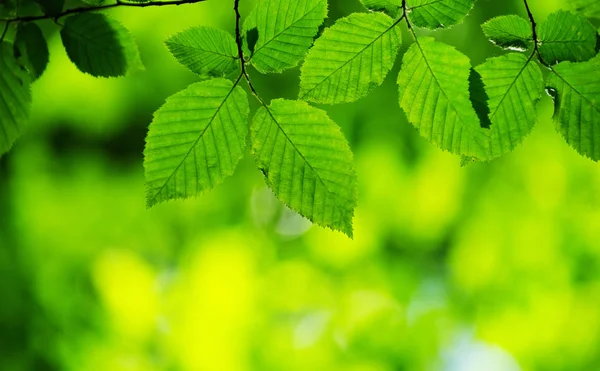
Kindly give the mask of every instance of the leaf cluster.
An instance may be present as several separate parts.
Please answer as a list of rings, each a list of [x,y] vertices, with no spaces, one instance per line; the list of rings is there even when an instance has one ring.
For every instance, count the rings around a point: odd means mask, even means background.
[[[524,0],[529,19],[514,14],[493,18],[482,25],[482,30],[491,42],[508,52],[476,66],[461,51],[430,36],[419,36],[420,30],[440,30],[460,24],[474,6],[475,0],[361,0],[367,10],[341,18],[319,33],[328,13],[327,0],[260,0],[242,24],[237,0],[232,0],[236,16],[236,34],[219,29],[199,26],[184,30],[164,40],[167,48],[180,63],[198,76],[199,81],[168,98],[163,106],[156,111],[149,127],[144,155],[148,207],[170,199],[194,197],[218,185],[231,175],[248,149],[271,190],[284,204],[317,224],[352,236],[352,221],[357,201],[357,181],[352,152],[340,129],[323,110],[310,104],[335,104],[355,102],[382,84],[398,59],[403,42],[401,28],[405,26],[414,41],[403,56],[397,80],[399,105],[419,134],[439,148],[462,157],[464,163],[475,161],[489,162],[516,149],[536,125],[536,107],[545,90],[554,100],[557,131],[583,156],[600,162],[600,58],[597,54],[598,32],[586,17],[600,17],[598,1],[573,0],[572,9],[555,12],[538,25]],[[40,16],[7,19],[3,40],[10,23],[17,23],[13,44],[2,40],[0,61],[0,154],[7,152],[25,127],[31,101],[28,84],[41,76],[50,58],[42,30],[30,19],[55,18],[67,55],[80,71],[99,77],[120,77],[143,66],[133,38],[122,25],[102,13],[85,11],[124,5],[143,6],[203,1],[156,2],[140,0],[104,5],[102,0],[84,0],[88,5],[82,12],[63,10],[64,0],[39,1]],[[260,73],[278,73],[301,65],[298,100],[264,101],[253,86],[246,68],[250,64]],[[251,115],[247,90],[260,102],[260,108]],[[8,2],[0,10],[1,16],[13,16],[17,9]]]

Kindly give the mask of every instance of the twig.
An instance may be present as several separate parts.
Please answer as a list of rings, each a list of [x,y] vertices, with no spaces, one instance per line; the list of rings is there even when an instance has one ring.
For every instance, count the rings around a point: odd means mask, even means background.
[[[135,3],[131,2],[126,2],[121,0],[117,0],[117,2],[111,4],[85,7],[81,7],[69,9],[57,15],[26,16],[7,19],[0,19],[0,22],[6,22],[6,25],[16,22],[27,22],[48,19],[58,19],[66,16],[72,14],[88,12],[113,8],[122,6],[129,7],[140,7],[180,5],[197,3],[206,1],[208,0],[171,0],[156,2]]]

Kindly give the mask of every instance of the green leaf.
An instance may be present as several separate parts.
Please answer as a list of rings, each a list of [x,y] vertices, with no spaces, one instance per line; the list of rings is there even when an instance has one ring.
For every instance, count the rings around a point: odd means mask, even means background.
[[[242,88],[228,80],[219,78],[192,84],[186,89],[168,98],[166,102],[154,115],[146,141],[144,165],[147,191],[147,207],[172,199],[192,197],[211,189],[233,173],[246,147],[249,107],[246,95]]]
[[[402,11],[402,0],[361,0],[361,2],[367,9],[375,11],[384,11],[393,17],[396,17],[400,15]]]
[[[594,56],[597,36],[595,27],[583,17],[577,14],[566,11],[559,11],[552,14],[542,23],[538,27],[538,34],[540,42],[539,50],[543,60],[547,63],[554,64],[563,61],[584,61],[588,60]]]
[[[302,59],[312,44],[315,36],[327,15],[327,0],[260,0],[252,14],[258,33],[258,40],[255,46],[251,61],[254,67],[262,73],[279,72],[296,66]],[[253,28],[251,23],[247,26]]]
[[[264,174],[268,184],[278,198],[288,206],[316,224],[340,231],[352,237],[352,220],[357,201],[357,183],[352,152],[338,126],[321,110],[310,106],[303,101],[273,100],[268,110],[263,107],[258,110],[251,125],[252,152],[259,168]]]
[[[347,17],[340,19],[331,27],[325,30],[321,37],[317,39],[313,48],[309,52],[301,69],[300,94],[301,99],[319,103],[333,104],[347,102],[352,102],[367,95],[372,88],[381,85],[394,63],[401,44],[401,33],[395,22],[388,16],[382,13],[355,13]]]
[[[65,0],[35,0],[39,5],[42,10],[43,10],[44,14],[53,16],[57,15],[61,13],[65,4]]]
[[[123,76],[128,72],[143,68],[135,41],[126,29],[118,22],[99,13],[80,13],[66,19],[64,27],[61,31],[62,42],[71,61],[77,66],[80,71],[96,76],[107,77]]]
[[[515,149],[531,131],[536,122],[536,105],[541,98],[544,90],[543,77],[539,67],[530,58],[518,53],[510,53],[499,57],[491,58],[475,69],[482,77],[488,97],[489,117],[491,124],[491,136],[490,155],[488,159],[499,157]]]
[[[480,122],[469,98],[469,80],[471,65],[467,57],[452,47],[436,41],[429,37],[420,37],[409,49],[403,58],[403,63],[398,78],[400,105],[406,113],[409,122],[415,126],[421,135],[442,149],[457,154],[483,159],[487,158],[489,145],[489,131],[480,127]]]
[[[571,0],[569,3],[573,9],[579,12],[583,15],[587,17],[596,18],[600,18],[600,2],[597,0]]]
[[[48,46],[40,28],[35,23],[29,22],[31,23],[20,23],[17,28],[15,39],[15,48],[16,52],[22,60],[32,77],[32,81],[39,78],[45,70],[49,61],[49,57]]]
[[[555,98],[555,112],[554,117],[558,130],[568,143],[581,154],[596,161],[600,161],[600,56],[589,61],[580,63],[564,62],[554,66],[547,82],[550,94]]]
[[[31,98],[29,78],[26,72],[18,65],[13,53],[13,47],[10,43],[4,42],[0,44],[0,155],[9,151],[15,141],[21,134],[27,122],[29,115],[31,103]]]
[[[532,44],[533,37],[531,25],[529,21],[517,15],[507,15],[490,19],[482,25],[483,32],[490,41],[501,48],[518,51],[526,51]]]
[[[171,52],[180,63],[185,66],[193,72],[201,76],[207,76],[222,77],[236,70],[239,64],[237,47],[234,38],[228,33],[219,29],[204,27],[194,27],[179,33],[168,38],[165,43]]]
[[[446,28],[460,23],[473,7],[475,0],[406,0],[407,11],[410,22],[415,26],[431,29],[442,28]]]

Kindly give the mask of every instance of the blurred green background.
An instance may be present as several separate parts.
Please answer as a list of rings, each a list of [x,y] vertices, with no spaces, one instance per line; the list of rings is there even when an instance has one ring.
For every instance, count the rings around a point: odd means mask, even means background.
[[[546,96],[539,106],[539,123],[523,145],[512,154],[491,163],[460,167],[460,159],[438,150],[417,135],[398,106],[394,69],[384,85],[359,103],[325,108],[346,134],[355,153],[361,193],[355,219],[355,240],[313,226],[281,205],[267,188],[249,155],[223,186],[194,200],[172,202],[145,210],[142,166],[144,139],[152,114],[168,97],[196,79],[169,54],[161,40],[194,24],[234,29],[233,1],[213,0],[195,5],[138,9],[114,9],[108,12],[129,28],[139,43],[146,70],[121,79],[96,79],[78,72],[68,60],[52,21],[42,23],[50,44],[51,62],[44,76],[33,85],[33,118],[25,135],[0,162],[0,370],[69,370],[332,371],[378,371],[433,370],[437,371],[600,370],[600,167],[574,152],[554,130],[551,99]],[[430,33],[465,52],[476,66],[487,57],[503,54],[483,37],[479,24],[496,15],[512,13],[526,15],[521,1],[479,0],[466,22],[450,30]],[[284,74],[264,77],[251,70],[256,87],[268,100],[277,97],[296,98],[299,72],[297,68]],[[330,0],[330,22],[361,8],[358,0]],[[538,22],[566,4],[558,0],[530,0]],[[241,0],[246,15],[255,1]],[[404,28],[405,51],[412,39]]]

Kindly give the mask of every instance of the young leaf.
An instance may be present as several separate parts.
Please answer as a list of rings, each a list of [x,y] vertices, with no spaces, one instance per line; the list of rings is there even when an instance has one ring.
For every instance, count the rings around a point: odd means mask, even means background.
[[[64,27],[61,31],[62,42],[71,61],[83,72],[94,76],[111,77],[121,76],[136,69],[142,68],[138,50],[134,40],[127,30],[118,22],[99,13],[79,13],[66,19]]]
[[[17,63],[13,53],[13,46],[6,42],[0,43],[0,155],[6,153],[12,146],[15,141],[21,134],[27,122],[30,110],[31,98],[29,82],[29,78]]]
[[[39,78],[45,70],[49,60],[48,46],[40,28],[35,23],[29,22],[31,23],[22,23],[18,25],[15,40],[15,52],[19,59],[23,60],[26,67],[31,75],[33,81]]]
[[[554,64],[563,61],[587,61],[595,55],[596,38],[596,29],[590,22],[580,15],[566,11],[559,11],[552,14],[543,22],[538,27],[538,34],[540,41],[539,51],[543,59],[546,63]]]
[[[446,28],[460,23],[473,7],[475,0],[406,0],[407,11],[410,22],[415,26],[432,29],[441,28]]]
[[[61,13],[63,9],[65,2],[65,0],[35,0],[46,15],[55,16]]]
[[[583,155],[596,161],[600,161],[600,56],[589,61],[580,63],[564,62],[554,66],[547,82],[550,94],[555,98],[555,112],[554,117],[558,130],[570,145]]]
[[[402,11],[402,0],[361,0],[361,2],[367,9],[375,11],[384,11],[393,17],[396,17],[400,15]]]
[[[516,15],[507,15],[490,19],[482,25],[483,33],[488,37],[491,42],[500,47],[505,49],[519,51],[525,51],[531,46],[533,38],[531,25],[528,20]]]
[[[234,71],[238,66],[238,53],[235,39],[228,33],[220,29],[204,27],[194,27],[179,33],[168,38],[165,43],[171,52],[180,63],[185,66],[193,72],[201,76],[205,76],[222,77]]]
[[[148,207],[167,200],[195,196],[216,186],[233,173],[245,150],[248,125],[249,104],[246,95],[242,88],[228,80],[220,78],[192,84],[186,89],[168,98],[166,102],[154,115],[154,119],[150,125],[144,152],[144,161]]]
[[[570,3],[573,9],[579,12],[583,15],[587,17],[596,18],[600,18],[600,2],[597,0],[571,0]]]
[[[256,22],[256,27],[258,31],[258,39],[252,55],[251,62],[256,69],[262,73],[279,72],[296,66],[302,59],[312,44],[320,26],[323,22],[327,15],[327,0],[260,0],[252,14],[253,20],[250,22]],[[247,26],[253,28],[251,23]]]
[[[489,98],[488,105],[490,110],[489,117],[491,121],[491,142],[490,149],[491,153],[489,159],[499,157],[515,149],[531,131],[536,121],[536,104],[541,98],[544,90],[543,77],[539,67],[531,59],[519,53],[510,53],[499,57],[491,58],[475,69],[482,76],[486,92]]]
[[[278,198],[288,206],[313,222],[325,227],[341,231],[352,238],[352,220],[357,201],[357,183],[352,152],[338,126],[321,110],[310,106],[303,101],[273,100],[268,109],[260,108],[255,115],[251,127],[252,152],[259,168],[264,173],[268,184]]]
[[[401,44],[401,32],[390,17],[382,13],[356,13],[339,20],[319,37],[309,52],[301,69],[300,90],[300,99],[319,103],[334,104],[348,102],[352,102],[367,95],[372,88],[381,85],[394,63]]]
[[[488,157],[489,143],[488,130],[481,128],[480,122],[469,98],[469,78],[471,66],[469,59],[451,46],[438,42],[429,37],[420,37],[409,49],[403,58],[402,66],[398,78],[400,105],[406,113],[409,122],[416,127],[421,135],[442,149],[457,154],[484,159]]]

